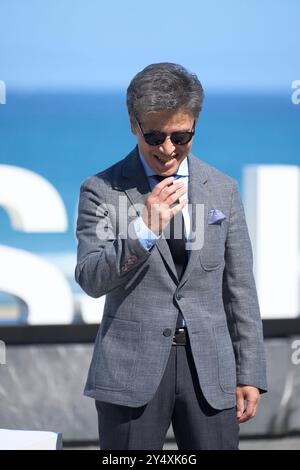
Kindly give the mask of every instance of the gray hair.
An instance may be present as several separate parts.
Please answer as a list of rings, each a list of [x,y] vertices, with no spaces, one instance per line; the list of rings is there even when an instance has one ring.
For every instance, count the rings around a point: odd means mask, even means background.
[[[196,121],[202,108],[204,97],[204,92],[201,84],[196,75],[187,71],[183,66],[173,63],[156,63],[148,66],[134,76],[127,89],[127,106],[129,114],[141,118],[144,114],[155,113],[166,111],[174,112],[181,111],[191,113]]]

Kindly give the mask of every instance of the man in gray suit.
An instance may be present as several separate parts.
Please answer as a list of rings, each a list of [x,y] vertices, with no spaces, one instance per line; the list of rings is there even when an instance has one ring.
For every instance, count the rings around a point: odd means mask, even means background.
[[[127,103],[132,131],[137,140],[137,146],[128,156],[106,170],[87,179],[81,186],[77,226],[78,258],[75,275],[76,280],[87,294],[95,298],[106,295],[103,317],[97,335],[84,394],[95,399],[98,416],[100,449],[162,449],[167,431],[171,422],[179,449],[238,449],[239,425],[255,415],[261,393],[266,391],[265,356],[259,307],[252,270],[252,252],[242,204],[236,181],[190,154],[192,142],[204,95],[199,79],[178,64],[160,63],[148,66],[134,77],[127,90]]]

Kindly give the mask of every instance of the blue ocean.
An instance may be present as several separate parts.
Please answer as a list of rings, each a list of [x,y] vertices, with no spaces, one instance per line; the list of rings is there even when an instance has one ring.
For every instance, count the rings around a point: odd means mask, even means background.
[[[104,169],[126,156],[136,143],[130,131],[125,91],[117,93],[26,93],[8,94],[6,105],[0,105],[0,162],[32,170],[47,179],[59,192],[64,202],[68,215],[68,230],[64,233],[55,234],[37,233],[31,234],[13,230],[7,213],[0,207],[0,244],[24,249],[48,258],[60,265],[72,282],[76,249],[75,226],[80,185],[85,178]],[[242,170],[246,164],[300,164],[300,105],[293,105],[289,94],[214,94],[207,93],[202,113],[197,126],[192,151],[200,159],[205,161],[238,180],[242,192]]]

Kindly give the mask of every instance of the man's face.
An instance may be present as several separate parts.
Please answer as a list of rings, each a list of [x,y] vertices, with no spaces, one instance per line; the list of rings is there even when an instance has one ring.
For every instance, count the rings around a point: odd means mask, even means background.
[[[187,155],[192,145],[192,140],[184,145],[179,145],[172,143],[170,136],[166,137],[165,141],[161,145],[153,146],[147,144],[137,123],[133,117],[130,117],[131,127],[132,132],[136,136],[139,149],[149,166],[156,174],[164,176],[170,176],[176,173],[180,164]],[[190,114],[183,112],[169,113],[171,112],[164,112],[160,113],[153,113],[140,117],[139,122],[144,134],[155,131],[160,131],[169,134],[180,131],[192,131],[194,121],[194,117]]]

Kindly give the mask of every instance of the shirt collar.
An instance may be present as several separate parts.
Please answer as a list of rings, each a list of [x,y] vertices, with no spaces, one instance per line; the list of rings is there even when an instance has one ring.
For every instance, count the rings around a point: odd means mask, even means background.
[[[187,156],[181,163],[176,173],[176,175],[181,176],[189,176],[189,172]],[[143,165],[145,172],[148,177],[155,175],[155,174],[151,168],[150,168],[141,152],[140,151],[138,147],[138,150],[139,156]]]

